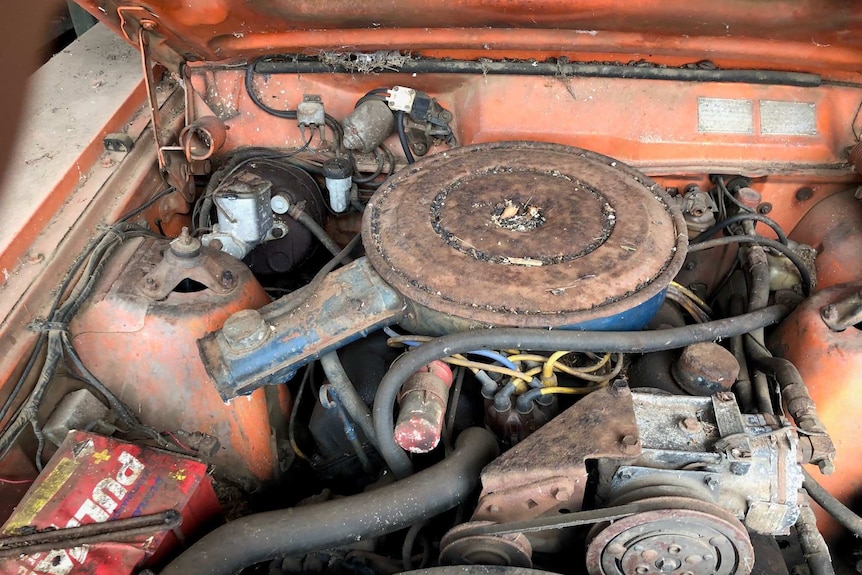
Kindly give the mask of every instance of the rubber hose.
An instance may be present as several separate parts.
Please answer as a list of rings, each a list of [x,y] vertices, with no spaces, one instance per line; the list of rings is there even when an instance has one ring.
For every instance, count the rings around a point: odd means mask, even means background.
[[[431,361],[457,353],[464,353],[477,349],[519,349],[537,351],[566,350],[576,352],[596,351],[626,353],[642,353],[681,348],[695,343],[711,341],[734,336],[777,323],[787,315],[788,307],[777,305],[736,317],[671,329],[631,332],[609,332],[507,328],[474,330],[441,337],[430,341],[402,356],[393,364],[381,382],[375,397],[373,409],[374,424],[379,443],[379,452],[398,479],[408,476],[413,472],[410,459],[394,440],[394,423],[393,410],[401,386],[413,373]]]
[[[807,297],[810,295],[812,286],[810,273],[804,263],[796,253],[790,248],[779,242],[758,236],[744,235],[733,235],[714,239],[695,244],[689,244],[688,253],[692,253],[707,250],[712,248],[734,244],[755,244],[770,248],[780,253],[792,262],[797,269],[801,278],[803,295]]]
[[[835,571],[827,544],[816,525],[816,518],[811,508],[807,505],[800,505],[800,513],[795,525],[800,546],[811,575],[835,575]]]
[[[329,252],[333,255],[339,255],[342,249],[312,217],[306,212],[292,203],[288,211],[288,215],[308,229]]]
[[[748,312],[754,311],[767,307],[770,291],[770,274],[769,265],[765,250],[760,245],[749,245],[744,248],[749,266],[749,273],[751,280],[749,290]],[[764,374],[760,371],[755,371],[753,382],[753,395],[760,412],[770,414],[774,413],[768,381]],[[753,331],[750,335],[760,346],[764,346],[764,330],[761,328]],[[753,233],[753,224],[746,223],[747,232]]]
[[[403,529],[417,522],[433,517],[458,505],[468,497],[479,484],[479,475],[483,467],[498,455],[497,439],[488,431],[480,428],[470,428],[461,433],[451,456],[410,478],[373,491],[317,504],[251,515],[231,522],[210,533],[183,553],[162,571],[160,575],[231,575],[248,566],[281,557],[303,555],[316,550],[327,549],[376,537]]]
[[[336,352],[332,351],[322,356],[320,360],[322,367],[327,379],[336,392],[343,407],[351,419],[360,428],[366,439],[378,450],[378,440],[374,429],[372,416],[368,407],[362,399],[349,378]]]
[[[862,538],[862,518],[829,493],[812,477],[808,471],[803,468],[804,480],[803,486],[813,500],[838,522],[858,538]]]
[[[717,223],[699,235],[690,242],[692,244],[703,242],[710,238],[716,233],[734,224],[748,221],[764,223],[774,231],[780,243],[787,245],[788,241],[786,234],[777,222],[763,215],[752,213],[740,213],[725,219]]]
[[[810,395],[801,375],[793,363],[786,359],[772,356],[757,344],[748,344],[748,339],[746,348],[753,361],[756,368],[765,373],[772,376],[779,384],[787,410],[795,421],[798,427],[810,433],[823,434],[828,433],[825,426],[817,413],[816,406]]]

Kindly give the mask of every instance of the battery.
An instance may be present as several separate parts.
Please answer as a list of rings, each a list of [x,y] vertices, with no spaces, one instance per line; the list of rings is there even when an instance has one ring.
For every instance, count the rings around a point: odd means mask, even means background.
[[[176,511],[181,515],[181,524],[173,529],[166,526],[130,536],[117,536],[117,540],[105,540],[109,535],[93,542],[78,538],[72,548],[46,550],[0,560],[0,575],[130,575],[144,568],[157,568],[174,554],[184,541],[194,538],[221,521],[221,510],[204,463],[184,456],[82,431],[71,431],[3,526],[0,548],[5,537],[25,536],[49,530],[137,518],[141,521],[161,513]]]

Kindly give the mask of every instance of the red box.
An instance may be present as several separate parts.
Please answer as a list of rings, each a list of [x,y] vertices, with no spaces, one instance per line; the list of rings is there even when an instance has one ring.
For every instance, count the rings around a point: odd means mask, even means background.
[[[31,526],[40,530],[51,527],[62,528],[158,513],[173,509],[184,516],[180,529],[185,537],[190,537],[202,526],[220,520],[221,511],[204,463],[175,454],[85,432],[72,431],[47,466],[28,491],[2,529],[3,535],[14,535]],[[121,542],[97,543],[70,549],[44,552],[14,559],[0,560],[0,575],[129,575],[144,567],[156,566],[178,547],[177,537],[170,531],[162,531]]]

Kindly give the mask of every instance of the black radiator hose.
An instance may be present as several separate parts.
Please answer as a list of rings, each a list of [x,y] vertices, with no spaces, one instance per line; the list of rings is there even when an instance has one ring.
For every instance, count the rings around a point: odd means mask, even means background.
[[[331,548],[397,531],[453,508],[466,499],[478,485],[480,472],[498,453],[497,441],[489,431],[479,428],[470,428],[461,433],[452,454],[441,462],[407,479],[373,491],[318,504],[256,514],[233,521],[215,530],[193,545],[161,571],[161,575],[231,575],[248,566],[280,557],[305,554],[317,550]]]
[[[629,332],[607,332],[513,328],[478,329],[440,337],[423,344],[403,355],[393,364],[382,380],[375,397],[373,408],[374,425],[381,454],[392,472],[399,478],[408,477],[413,471],[411,461],[394,440],[394,423],[393,410],[402,385],[414,373],[433,360],[478,349],[513,349],[537,351],[552,351],[642,353],[681,348],[695,343],[713,341],[742,334],[777,323],[787,315],[788,307],[775,305],[735,317],[682,327],[658,330]]]

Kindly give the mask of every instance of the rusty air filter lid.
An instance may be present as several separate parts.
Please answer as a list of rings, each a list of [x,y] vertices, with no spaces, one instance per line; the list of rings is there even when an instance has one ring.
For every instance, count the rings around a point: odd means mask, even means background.
[[[609,157],[577,148],[539,142],[500,142],[462,147],[430,156],[395,175],[375,193],[364,214],[363,238],[369,260],[382,278],[408,299],[435,311],[496,326],[535,327],[570,326],[627,312],[663,292],[683,264],[688,240],[682,215],[661,187],[639,172]]]

